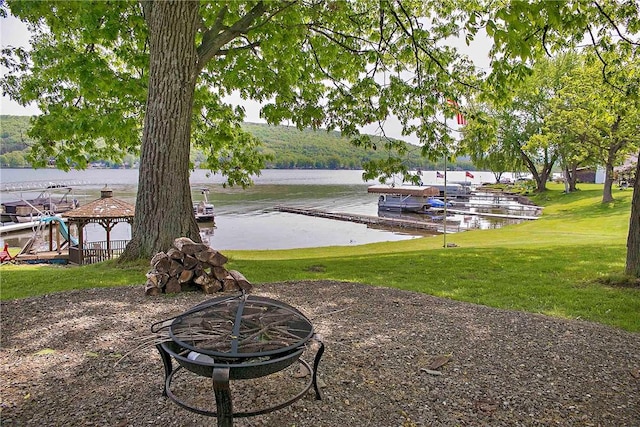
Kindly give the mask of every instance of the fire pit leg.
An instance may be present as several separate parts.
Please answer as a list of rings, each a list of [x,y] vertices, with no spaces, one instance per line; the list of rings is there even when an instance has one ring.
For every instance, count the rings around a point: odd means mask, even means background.
[[[230,388],[229,385],[229,368],[213,368],[213,386],[216,402],[217,423],[218,427],[232,427],[233,423],[233,413]]]
[[[317,335],[313,337],[319,342],[319,348],[315,356],[314,362],[313,373],[313,378],[312,380],[316,396],[316,400],[322,400],[322,396],[319,388],[317,382],[317,375],[319,363],[324,351],[324,344]]]
[[[172,365],[171,356],[158,344],[156,347],[160,354],[163,364],[165,372],[165,380],[163,388],[163,396],[167,398],[167,392],[168,386],[167,381],[169,377],[172,372]]]

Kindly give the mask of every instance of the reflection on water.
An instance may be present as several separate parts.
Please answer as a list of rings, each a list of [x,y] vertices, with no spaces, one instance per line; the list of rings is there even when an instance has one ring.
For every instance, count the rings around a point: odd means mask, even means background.
[[[287,205],[364,215],[377,215],[377,197],[367,193],[367,187],[378,182],[362,182],[362,171],[269,170],[265,170],[261,176],[255,177],[255,185],[246,189],[222,187],[223,178],[216,175],[207,178],[205,171],[195,171],[191,178],[193,200],[200,200],[200,188],[210,188],[209,200],[214,203],[216,212],[215,227],[202,223],[203,235],[215,249],[281,249],[341,245],[357,245],[382,241],[406,240],[434,234],[422,230],[375,228],[359,224],[274,211],[275,205]],[[51,169],[39,170],[6,170],[1,170],[3,183],[26,181],[50,182],[77,180],[85,183],[74,187],[74,193],[82,204],[99,198],[100,190],[106,183],[113,191],[115,197],[134,204],[137,184],[137,170],[95,170],[64,172]],[[497,228],[515,221],[498,218],[486,218],[468,214],[448,215],[447,232],[455,232],[473,228]],[[16,235],[2,236],[11,246],[22,246],[31,235],[31,230]],[[98,225],[93,224],[86,229],[90,241],[105,240],[105,231]],[[491,202],[478,199],[468,206],[455,206],[470,211],[486,209],[495,210]],[[111,234],[113,239],[130,239],[129,224],[118,224]],[[437,218],[403,212],[402,216],[421,221],[443,221]],[[15,192],[0,192],[0,201],[20,199],[21,193]],[[477,172],[476,179],[489,179],[489,173]],[[454,181],[458,172],[449,172]],[[460,172],[460,180],[464,180],[464,172]]]

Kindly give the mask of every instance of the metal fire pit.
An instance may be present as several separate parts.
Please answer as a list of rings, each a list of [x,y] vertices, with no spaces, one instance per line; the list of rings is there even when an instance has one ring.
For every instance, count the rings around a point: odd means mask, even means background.
[[[217,417],[218,425],[222,427],[232,426],[233,417],[245,417],[263,414],[285,407],[300,399],[313,385],[317,400],[322,399],[317,383],[317,369],[325,346],[313,329],[313,325],[300,311],[289,305],[270,298],[246,295],[243,291],[240,295],[218,297],[200,304],[174,318],[155,323],[151,328],[154,333],[167,332],[169,339],[156,346],[161,356],[165,372],[164,394],[183,408],[202,415]],[[263,377],[283,370],[296,362],[308,369],[310,379],[300,392],[292,398],[271,407],[244,412],[233,412],[229,381]],[[213,378],[213,388],[216,400],[216,412],[208,411],[191,406],[177,397],[171,390],[171,384],[175,374],[182,368],[200,376]],[[300,357],[311,339],[320,344],[315,356],[313,368]],[[180,365],[174,369],[172,358]]]

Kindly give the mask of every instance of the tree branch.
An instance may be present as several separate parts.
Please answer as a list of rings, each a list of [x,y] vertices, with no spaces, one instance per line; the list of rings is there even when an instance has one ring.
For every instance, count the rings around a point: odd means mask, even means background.
[[[227,8],[223,8],[217,18],[214,26],[203,35],[203,41],[197,50],[198,56],[198,69],[202,69],[208,61],[212,59],[217,54],[223,46],[237,37],[241,34],[247,33],[256,19],[262,15],[268,9],[264,2],[260,1],[254,7],[235,23],[230,27],[227,28],[222,25],[222,20]]]
[[[325,27],[312,23],[307,25],[308,29],[322,35],[331,41],[345,50],[351,53],[356,54],[361,54],[369,52],[366,50],[355,49],[351,47],[346,45],[343,41],[337,39],[333,34],[340,36],[345,39],[350,39],[357,40],[363,44],[367,44],[371,43],[368,40],[357,37],[350,35],[341,33]]]
[[[624,94],[626,92],[621,88],[612,83],[607,76],[606,71],[608,64],[602,56],[598,50],[597,43],[590,27],[587,27],[587,30],[590,36],[596,55],[600,61],[603,65],[602,69],[602,73],[603,81],[609,85],[616,90]]]
[[[546,40],[549,28],[546,24],[543,30],[542,41],[542,46],[545,51],[545,52],[549,58],[552,58],[552,56],[548,49],[546,45]]]
[[[640,45],[640,43],[636,42],[633,41],[624,36],[616,24],[612,19],[603,9],[600,4],[596,1],[594,3],[597,8],[602,15],[608,20],[611,25],[615,30],[621,39],[628,43],[632,45]]]
[[[390,8],[392,14],[395,20],[397,25],[401,28],[405,35],[411,39],[414,49],[418,49],[426,55],[438,68],[455,81],[466,87],[477,89],[472,85],[468,83],[464,82],[460,80],[451,73],[433,54],[430,50],[416,41],[413,32],[408,31],[402,22],[402,21],[394,9]],[[407,18],[410,20],[411,18],[406,12],[403,6],[401,1],[397,1],[401,9]]]
[[[242,46],[239,46],[228,49],[219,49],[217,53],[217,55],[226,55],[232,52],[253,49],[260,46],[261,42],[250,42]]]

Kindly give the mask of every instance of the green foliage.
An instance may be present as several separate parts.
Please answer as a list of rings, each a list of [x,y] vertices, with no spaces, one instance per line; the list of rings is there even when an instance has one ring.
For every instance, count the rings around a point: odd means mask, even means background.
[[[545,139],[558,145],[561,152],[562,160],[565,165],[606,165],[611,173],[614,166],[621,165],[630,153],[635,153],[640,145],[640,136],[637,124],[640,120],[640,102],[626,95],[625,90],[621,90],[602,80],[602,72],[600,64],[594,60],[593,56],[582,55],[580,65],[566,74],[562,79],[564,83],[549,104],[550,111],[543,130]],[[623,64],[629,75],[640,75],[640,68],[634,63]]]
[[[474,118],[463,131],[461,150],[470,154],[473,161],[482,167],[488,167],[495,171],[516,170],[527,169],[532,175],[538,186],[538,191],[543,191],[551,171],[558,159],[562,158],[564,167],[570,158],[577,159],[575,154],[585,141],[579,139],[567,129],[578,129],[583,133],[586,127],[579,124],[594,121],[589,118],[598,110],[574,110],[567,96],[567,91],[579,90],[576,82],[569,79],[581,67],[581,57],[574,54],[565,54],[552,59],[540,59],[535,62],[530,75],[513,87],[508,99],[486,101],[477,105],[474,110]],[[592,78],[591,83],[602,91],[607,89],[606,83]],[[572,111],[571,121],[566,114],[560,113],[563,109]]]
[[[272,159],[266,163],[267,167],[283,169],[294,168],[325,169],[362,169],[367,162],[376,161],[383,161],[394,154],[384,147],[385,141],[379,137],[363,135],[368,139],[370,146],[376,148],[371,150],[351,144],[350,139],[335,131],[313,130],[309,129],[301,130],[291,127],[244,123],[242,128],[262,142],[261,152],[271,155]],[[402,160],[405,166],[410,169],[422,168],[427,169],[433,169],[436,165],[421,156],[419,147],[402,142],[406,154]]]
[[[0,154],[4,154],[15,151],[22,151],[35,142],[28,135],[28,131],[31,127],[30,122],[31,117],[27,116],[16,116],[0,115]]]
[[[19,49],[7,49],[3,56],[3,65],[10,70],[2,81],[3,90],[13,99],[23,104],[35,102],[44,114],[34,117],[29,135],[35,142],[31,147],[29,159],[33,166],[44,166],[53,159],[59,169],[85,168],[90,162],[100,160],[120,161],[127,153],[135,154],[140,144],[141,124],[146,96],[146,33],[139,5],[131,2],[118,2],[112,5],[102,2],[87,4],[83,2],[16,2],[11,3],[11,13],[30,22],[32,52]]]

